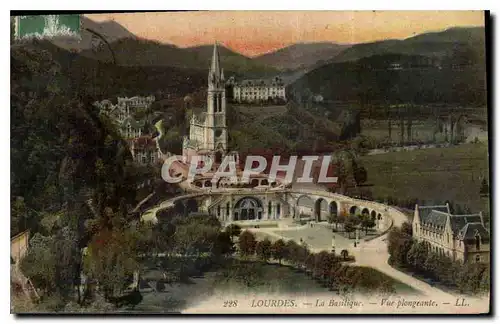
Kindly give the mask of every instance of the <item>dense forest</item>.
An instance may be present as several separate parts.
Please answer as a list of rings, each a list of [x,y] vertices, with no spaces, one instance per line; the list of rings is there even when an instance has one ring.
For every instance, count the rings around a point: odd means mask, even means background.
[[[32,236],[30,254],[22,263],[23,272],[37,283],[37,288],[47,288],[50,294],[55,294],[63,301],[73,297],[74,287],[79,280],[82,263],[81,251],[95,236],[108,235],[118,241],[136,232],[135,227],[130,227],[130,211],[141,198],[137,196],[137,187],[146,177],[152,177],[152,170],[146,170],[133,164],[129,148],[110,121],[98,113],[91,103],[94,99],[74,90],[63,67],[54,60],[50,52],[28,46],[13,46],[11,53],[11,236],[28,229]],[[50,290],[47,286],[49,282],[37,280],[41,276],[46,279],[52,273],[54,277],[50,280]],[[49,255],[53,256],[56,267],[47,264]],[[94,265],[99,266],[105,259],[93,258]],[[110,245],[101,246],[103,254],[109,252]]]
[[[203,70],[177,68],[166,66],[122,66],[113,64],[109,52],[106,60],[100,61],[85,57],[77,53],[68,51],[57,46],[48,41],[42,40],[19,41],[12,47],[29,48],[35,50],[42,50],[51,54],[51,59],[58,63],[61,70],[61,74],[66,76],[67,86],[76,94],[83,96],[90,96],[96,100],[111,99],[120,96],[149,95],[154,94],[160,99],[172,96],[182,96],[192,92],[206,85],[207,72]]]
[[[468,58],[474,52],[463,52],[437,62],[430,58],[422,56],[414,56],[399,54],[390,54],[376,55],[355,61],[328,64],[311,71],[291,85],[286,89],[292,97],[298,97],[307,92],[315,94],[320,94],[327,100],[349,102],[356,102],[360,104],[398,104],[402,103],[429,104],[435,103],[482,106],[486,105],[486,68],[484,62],[475,65],[475,57]]]

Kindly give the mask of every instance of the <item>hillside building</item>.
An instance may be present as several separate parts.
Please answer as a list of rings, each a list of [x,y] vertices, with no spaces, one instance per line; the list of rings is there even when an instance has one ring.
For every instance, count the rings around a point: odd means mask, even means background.
[[[141,137],[130,139],[129,142],[131,153],[134,161],[138,164],[143,165],[156,164],[160,159],[160,153],[157,147],[157,141],[149,136],[141,136]]]
[[[134,115],[138,112],[147,110],[155,100],[155,96],[140,97],[142,96],[135,96],[130,98],[126,97],[118,97],[116,106],[109,100],[104,100],[100,102],[95,102],[94,105],[99,108],[100,113],[108,115],[115,123],[118,127],[123,137],[127,139],[134,138],[142,136],[145,131],[145,121],[135,119]]]
[[[285,84],[280,77],[276,77],[268,80],[244,80],[240,82],[236,82],[233,77],[229,82],[233,90],[233,100],[238,103],[253,103],[272,102],[277,103],[282,102],[286,102]]]
[[[416,205],[412,224],[413,230],[413,237],[419,241],[427,241],[430,245],[431,251],[458,261],[466,263],[475,262],[490,263],[490,236],[489,231],[485,228],[481,213],[468,215],[452,215],[448,204],[439,206],[420,206]]]

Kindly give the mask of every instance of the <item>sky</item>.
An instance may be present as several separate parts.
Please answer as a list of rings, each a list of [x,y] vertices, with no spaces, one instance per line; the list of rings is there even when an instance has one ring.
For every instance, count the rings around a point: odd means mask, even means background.
[[[345,44],[361,43],[387,39],[402,39],[428,31],[438,31],[457,26],[484,26],[484,15],[482,11],[209,11],[192,12],[130,13],[106,14],[89,14],[85,16],[97,22],[113,20],[120,24],[139,37],[172,44],[183,47],[214,43],[216,41],[229,48],[250,57],[266,53],[299,42],[333,42]]]

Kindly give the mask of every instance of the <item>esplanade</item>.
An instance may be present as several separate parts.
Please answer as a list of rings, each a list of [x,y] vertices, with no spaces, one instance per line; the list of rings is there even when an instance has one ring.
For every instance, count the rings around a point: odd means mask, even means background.
[[[379,228],[386,228],[392,221],[390,214],[397,213],[402,213],[392,207],[376,202],[358,199],[325,191],[304,189],[284,189],[280,187],[274,188],[270,187],[262,188],[217,188],[183,195],[166,200],[156,207],[146,211],[142,217],[142,221],[158,222],[160,217],[167,217],[175,212],[175,206],[189,206],[196,209],[191,211],[204,212],[215,216],[224,224],[235,222],[246,221],[264,222],[268,221],[290,223],[304,219],[311,219],[318,222],[327,221],[329,215],[335,213],[339,215],[367,215],[373,219]]]

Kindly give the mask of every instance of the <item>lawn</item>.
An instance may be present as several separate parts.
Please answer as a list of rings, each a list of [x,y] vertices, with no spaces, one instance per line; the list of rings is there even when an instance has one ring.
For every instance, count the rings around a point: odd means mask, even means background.
[[[444,203],[448,199],[456,204],[467,205],[474,212],[480,212],[487,213],[489,209],[489,203],[488,198],[481,198],[479,193],[482,177],[488,177],[488,146],[484,143],[468,144],[445,148],[431,148],[412,151],[396,152],[361,157],[368,174],[367,183],[372,184],[371,190],[375,199],[390,196],[402,199],[409,198],[416,198],[428,204]]]
[[[312,279],[303,273],[289,266],[274,264],[264,264],[260,262],[244,261],[234,260],[231,264],[227,264],[223,269],[218,270],[213,279],[213,284],[218,291],[230,294],[233,293],[254,293],[277,294],[296,294],[294,293],[308,294],[327,293],[328,289],[321,286],[317,281]]]
[[[338,293],[331,291],[317,280],[290,266],[274,264],[265,264],[260,262],[244,261],[234,260],[230,265],[229,263],[222,269],[218,270],[214,277],[212,285],[219,291],[227,294],[234,293],[248,293],[281,294],[291,295],[296,294],[305,295],[323,294],[327,293],[334,294]],[[350,266],[351,274],[357,278],[356,291],[366,294],[371,292],[374,284],[382,282],[388,282],[394,289],[396,294],[417,295],[417,291],[406,285],[372,268],[356,266]]]

